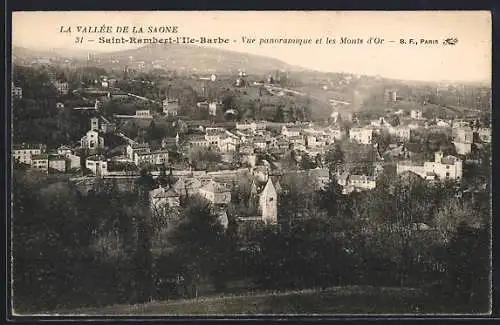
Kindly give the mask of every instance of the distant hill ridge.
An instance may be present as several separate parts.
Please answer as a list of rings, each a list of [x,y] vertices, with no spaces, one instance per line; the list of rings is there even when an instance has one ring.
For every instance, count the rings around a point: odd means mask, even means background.
[[[304,71],[305,69],[287,64],[281,60],[264,56],[245,53],[211,47],[205,47],[193,45],[175,44],[149,44],[142,47],[111,52],[93,52],[98,59],[103,60],[117,60],[125,64],[131,61],[143,61],[148,63],[155,61],[169,69],[188,69],[200,72],[225,72],[230,71],[245,70],[252,73],[264,73],[275,70]],[[13,46],[12,55],[22,58],[31,57],[68,57],[83,58],[87,56],[87,51],[58,49],[48,50],[39,50]]]

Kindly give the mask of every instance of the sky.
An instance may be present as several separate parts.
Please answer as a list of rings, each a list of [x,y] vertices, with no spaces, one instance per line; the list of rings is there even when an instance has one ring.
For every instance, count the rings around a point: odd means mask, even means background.
[[[171,36],[202,37],[219,37],[232,39],[230,44],[206,45],[214,47],[276,58],[293,65],[326,72],[345,72],[411,80],[442,81],[491,81],[492,40],[491,35],[491,14],[486,11],[419,11],[409,12],[381,11],[377,12],[347,11],[212,11],[205,12],[199,11],[136,11],[60,12],[14,12],[12,20],[12,45],[35,49],[78,49],[88,52],[117,51],[137,47],[137,45],[88,43],[87,38],[132,36],[141,37],[167,37]],[[111,26],[114,32],[117,26],[142,27],[178,26],[178,34],[119,34],[115,32],[106,34],[83,34],[75,31],[77,26]],[[312,39],[312,45],[274,44],[258,44],[261,38],[289,38]],[[364,44],[357,45],[324,44],[326,37],[338,39],[343,37],[364,39]],[[400,39],[434,39],[439,41],[439,45],[400,45]],[[385,39],[384,44],[365,44],[371,36]],[[458,42],[453,46],[442,46],[443,40],[450,37],[457,38]],[[241,41],[242,37],[255,38],[257,44],[246,44]],[[61,25],[65,29],[71,27],[72,33],[60,33]],[[75,38],[83,36],[85,43],[75,44]],[[315,44],[315,39],[323,39],[322,44]]]

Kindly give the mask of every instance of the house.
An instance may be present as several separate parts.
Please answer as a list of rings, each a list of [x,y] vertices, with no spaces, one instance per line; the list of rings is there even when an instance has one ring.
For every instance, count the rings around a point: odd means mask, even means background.
[[[336,141],[337,140],[342,140],[344,135],[343,134],[342,130],[337,128],[327,128],[320,133],[323,137],[324,138],[326,143],[332,143]]]
[[[440,121],[437,121],[436,125],[439,127],[441,127],[445,128],[450,127],[450,123],[447,122],[442,120],[438,120]]]
[[[93,174],[99,176],[103,176],[108,174],[108,160],[103,157],[105,156],[99,155],[95,155],[87,158],[85,164],[86,168],[90,170]]]
[[[282,135],[286,137],[299,137],[301,133],[301,129],[296,127],[292,127],[288,128],[285,126],[283,126],[281,132]]]
[[[58,156],[59,155],[64,156],[71,154],[72,154],[73,151],[71,147],[63,145],[57,149]]]
[[[148,143],[133,143],[135,144],[131,144],[127,145],[126,150],[126,154],[128,158],[132,161],[135,159],[135,154],[138,153],[148,153],[151,151]]]
[[[394,127],[390,126],[388,129],[389,134],[397,138],[402,141],[410,141],[411,139],[411,130],[410,128],[406,126],[402,126]]]
[[[210,104],[209,102],[208,109],[209,115],[214,116],[218,115],[217,114],[217,111],[220,111],[222,108],[222,103],[218,102],[211,102]]]
[[[195,135],[189,135],[187,138],[186,143],[188,148],[207,148],[210,146],[210,142],[207,140],[205,135],[199,135],[193,134]]]
[[[265,138],[260,136],[259,136],[252,138],[252,142],[254,146],[254,148],[257,148],[261,150],[265,150],[267,147],[267,142]]]
[[[26,164],[31,165],[31,161],[32,161],[31,157],[34,155],[40,155],[46,153],[46,146],[42,144],[28,144],[25,143],[21,144],[17,144],[13,145],[12,153],[12,157],[13,157],[15,161]]]
[[[413,109],[412,111],[411,109],[410,115],[412,119],[422,119],[423,116],[423,112],[422,111],[417,109]]]
[[[459,180],[463,177],[462,165],[462,161],[454,156],[449,156],[443,157],[443,151],[439,151],[435,153],[435,158],[433,162],[426,162],[422,165],[418,164],[414,164],[408,161],[398,162],[396,166],[397,175],[406,172],[412,172],[420,176],[425,179],[429,179],[431,175],[442,180],[446,179],[455,180]]]
[[[265,129],[267,125],[267,123],[266,122],[262,122],[254,123],[256,122],[253,122],[249,123],[236,123],[236,129],[241,131],[248,130],[254,132],[259,129]]]
[[[387,149],[384,153],[383,156],[390,157],[390,158],[409,159],[412,154],[406,145],[402,145],[390,144]]]
[[[135,152],[134,155],[134,162],[136,166],[147,165],[163,165],[169,162],[168,161],[169,154],[168,150],[156,150],[158,151],[144,152]]]
[[[72,169],[80,169],[81,167],[81,157],[72,153],[68,154],[65,155],[65,156],[67,163],[67,168],[71,170]]]
[[[316,189],[321,190],[326,188],[330,182],[330,173],[328,169],[322,168],[315,168],[317,169],[312,169],[307,171],[308,175],[311,180],[311,181],[315,181],[315,185]]]
[[[151,190],[149,193],[150,201],[150,205],[152,212],[161,215],[166,215],[168,208],[174,208],[180,206],[180,197],[179,193],[177,193],[173,187],[168,188],[162,187],[160,184],[159,188]]]
[[[218,148],[220,139],[225,133],[226,135],[226,130],[222,128],[208,128],[208,126],[205,130],[205,139],[208,141],[209,145],[215,148]]]
[[[236,151],[237,145],[238,147],[239,142],[238,138],[235,136],[231,136],[227,134],[225,134],[221,136],[219,141],[218,150],[222,152],[232,152]]]
[[[371,124],[373,126],[378,127],[390,125],[385,119],[384,117],[380,117],[379,119],[371,121],[370,125]]]
[[[162,141],[161,145],[162,149],[170,148],[174,147],[174,148],[179,146],[179,140],[180,138],[178,133],[177,132],[176,137],[166,137],[162,139]]]
[[[239,146],[239,150],[238,150],[240,154],[245,155],[250,155],[255,153],[255,150],[253,146],[246,144],[244,144]]]
[[[349,175],[347,182],[347,187],[352,187],[353,189],[357,191],[368,190],[374,189],[376,186],[376,179],[374,176],[358,175]]]
[[[305,147],[306,143],[306,141],[303,136],[291,136],[293,137],[289,137],[289,142],[293,144],[297,148],[298,146]]]
[[[206,199],[210,202],[215,205],[226,205],[230,203],[231,199],[231,193],[230,188],[213,180],[211,180],[200,187],[198,191],[200,195]]]
[[[372,142],[373,134],[373,130],[372,129],[360,128],[353,128],[349,130],[349,139],[352,141],[362,144],[371,144]]]
[[[207,109],[208,111],[209,105],[210,104],[206,101],[202,101],[204,102],[197,102],[197,104],[196,104],[198,108],[205,109]]]
[[[60,95],[67,95],[69,92],[69,86],[68,82],[65,82],[57,80],[53,82],[53,84],[57,91]]]
[[[11,94],[12,98],[17,99],[22,99],[22,88],[20,87],[16,87],[13,82],[12,85]]]
[[[56,170],[60,172],[66,172],[66,160],[65,156],[57,155],[52,155],[50,156],[49,157],[48,165],[49,169],[51,169]]]
[[[162,102],[163,113],[168,116],[177,116],[178,114],[179,108],[179,104],[178,100],[171,100],[167,98]]]
[[[472,149],[473,137],[474,133],[471,128],[452,128],[452,140],[458,154],[461,155],[465,155],[471,153]]]
[[[57,150],[57,154],[60,156],[64,157],[66,161],[66,169],[80,169],[81,167],[81,157],[73,153],[73,149],[68,146],[62,145]]]
[[[137,110],[135,114],[135,117],[140,118],[144,118],[148,119],[153,118],[150,110]]]
[[[49,158],[48,154],[36,154],[31,156],[31,168],[48,173],[49,163]]]

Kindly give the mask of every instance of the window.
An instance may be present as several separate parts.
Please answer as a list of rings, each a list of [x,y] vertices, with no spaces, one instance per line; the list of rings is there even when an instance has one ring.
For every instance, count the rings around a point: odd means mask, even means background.
[[[273,202],[274,200],[273,196],[272,198],[271,196],[269,199],[269,202]]]
[[[450,173],[448,172],[446,172],[446,178],[449,179],[450,177]]]

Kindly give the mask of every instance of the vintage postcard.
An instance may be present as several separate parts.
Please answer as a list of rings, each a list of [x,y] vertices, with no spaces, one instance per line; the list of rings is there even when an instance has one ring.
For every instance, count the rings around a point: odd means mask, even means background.
[[[106,11],[44,12],[14,12],[12,19],[12,71],[11,75],[12,149],[11,288],[13,316],[101,316],[382,315],[482,315],[491,313],[491,120],[492,35],[491,14],[486,11],[266,11]]]

